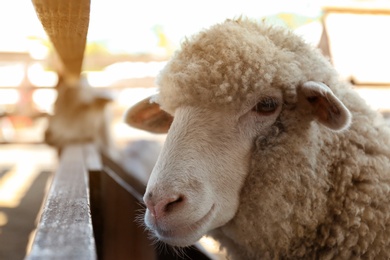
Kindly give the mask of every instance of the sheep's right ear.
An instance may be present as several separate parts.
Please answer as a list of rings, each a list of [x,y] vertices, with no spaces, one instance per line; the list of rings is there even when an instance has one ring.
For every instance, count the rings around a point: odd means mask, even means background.
[[[336,131],[339,131],[347,129],[350,126],[352,117],[350,112],[345,106],[334,94],[328,86],[322,82],[308,81],[303,84],[300,88],[300,91],[310,106],[313,114],[317,121],[329,128]]]
[[[155,133],[167,133],[171,125],[173,120],[173,116],[164,111],[160,108],[159,104],[150,101],[152,97],[148,97],[129,108],[125,115],[125,122],[129,125],[136,128],[150,132]]]

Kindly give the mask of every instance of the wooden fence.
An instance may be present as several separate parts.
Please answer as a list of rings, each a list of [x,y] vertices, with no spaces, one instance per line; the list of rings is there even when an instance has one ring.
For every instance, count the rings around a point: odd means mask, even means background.
[[[53,178],[52,184],[44,205],[31,251],[26,259],[30,260],[61,259],[67,260],[74,259],[113,259],[117,260],[124,259],[183,259],[170,248],[158,249],[148,237],[147,233],[137,220],[144,208],[141,202],[145,187],[108,157],[103,154],[99,154],[95,147],[90,144],[80,144],[67,146],[62,152],[59,167]],[[212,259],[212,257],[198,245],[183,250],[187,259]]]

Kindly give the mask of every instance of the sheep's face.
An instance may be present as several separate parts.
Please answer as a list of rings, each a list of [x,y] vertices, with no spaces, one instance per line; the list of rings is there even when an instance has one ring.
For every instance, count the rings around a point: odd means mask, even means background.
[[[159,239],[170,244],[181,246],[189,245],[195,242],[208,231],[223,225],[233,217],[238,207],[240,190],[245,177],[248,171],[252,141],[256,135],[266,133],[269,128],[275,121],[281,109],[281,93],[274,93],[270,95],[264,95],[257,104],[248,104],[245,110],[234,113],[225,111],[210,111],[195,107],[181,107],[176,110],[174,119],[164,147],[150,178],[145,196],[145,201],[148,208],[145,217],[145,223],[152,230]]]
[[[145,223],[158,239],[172,245],[179,246],[190,246],[208,232],[225,224],[233,218],[239,206],[240,192],[245,179],[250,170],[250,162],[254,141],[274,135],[280,119],[281,113],[285,111],[283,93],[277,89],[269,89],[261,93],[257,98],[248,100],[242,110],[236,111],[222,108],[214,110],[210,110],[206,108],[190,106],[183,106],[176,109],[173,122],[169,129],[166,141],[149,180],[144,198],[147,208],[145,216]],[[297,105],[293,110],[299,113],[306,111],[307,118],[302,120],[302,124],[309,124],[314,119],[328,128],[335,130],[341,130],[349,126],[350,120],[350,113],[344,106],[333,94],[327,86],[321,83],[313,82],[308,82],[299,87],[299,99],[302,104]],[[152,120],[146,120],[156,127],[155,122],[171,122],[166,112],[157,113],[158,104],[149,104],[143,101],[127,113],[127,122],[131,125],[135,117],[134,112],[140,113],[139,118],[156,117]],[[162,124],[157,133],[169,128],[169,123]],[[146,129],[150,129],[151,125],[147,125]],[[136,126],[140,127],[139,120]]]

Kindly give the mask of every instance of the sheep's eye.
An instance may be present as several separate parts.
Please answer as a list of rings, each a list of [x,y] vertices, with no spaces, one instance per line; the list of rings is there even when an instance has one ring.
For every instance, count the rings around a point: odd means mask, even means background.
[[[266,97],[259,102],[253,107],[252,111],[262,114],[268,115],[271,114],[276,111],[276,110],[278,106],[278,102],[274,99],[270,97]]]

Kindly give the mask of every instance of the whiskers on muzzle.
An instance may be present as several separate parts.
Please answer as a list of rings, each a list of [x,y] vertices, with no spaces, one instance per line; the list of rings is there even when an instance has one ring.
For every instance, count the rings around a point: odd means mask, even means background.
[[[146,206],[142,203],[138,203],[141,209],[136,210],[134,221],[139,227],[143,228],[146,233],[147,233],[147,237],[151,244],[156,250],[158,255],[163,256],[176,256],[177,259],[191,259],[186,252],[194,246],[179,247],[181,246],[173,246],[159,240],[157,236],[155,235],[155,231],[146,226],[144,219],[146,211]]]
[[[188,246],[184,247],[174,246],[169,245],[159,240],[155,237],[154,236],[154,241],[153,243],[155,248],[158,252],[158,254],[164,256],[164,257],[161,258],[165,258],[165,256],[170,256],[169,257],[175,256],[175,259],[192,259],[187,253],[188,251],[194,247],[195,246]]]
[[[139,205],[140,209],[138,209],[135,211],[134,222],[140,227],[144,228],[145,231],[147,231],[150,229],[145,225],[144,220],[144,218],[146,210],[146,207],[144,203],[138,202],[137,204]]]

